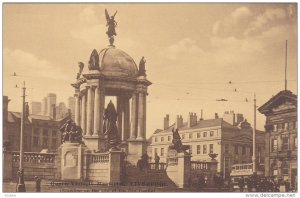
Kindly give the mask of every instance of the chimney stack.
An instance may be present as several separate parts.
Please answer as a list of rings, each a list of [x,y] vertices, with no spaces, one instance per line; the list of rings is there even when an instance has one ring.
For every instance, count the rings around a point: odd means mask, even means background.
[[[197,123],[197,117],[196,113],[189,112],[188,121],[188,127],[191,127],[196,125]]]
[[[200,120],[203,120],[203,109],[201,109],[201,116]]]
[[[169,126],[169,114],[166,114],[165,118],[164,116],[164,130],[166,130]]]
[[[177,115],[175,124],[175,128],[179,129],[179,128],[183,126],[183,119],[181,115]]]
[[[8,119],[8,104],[10,100],[9,101],[8,96],[3,96],[3,121],[7,121]]]
[[[215,119],[218,119],[219,118],[218,113],[215,113]]]
[[[55,121],[56,119],[56,108],[55,104],[52,104],[52,110],[51,111],[52,115],[50,115]]]

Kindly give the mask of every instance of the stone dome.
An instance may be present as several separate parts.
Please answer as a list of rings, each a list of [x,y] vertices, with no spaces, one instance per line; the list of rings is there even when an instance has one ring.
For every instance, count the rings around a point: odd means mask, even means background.
[[[136,77],[138,74],[138,69],[136,64],[134,61],[128,54],[121,50],[113,47],[109,47],[111,48],[105,48],[100,51],[99,56],[99,60],[100,70],[105,76],[120,77]]]

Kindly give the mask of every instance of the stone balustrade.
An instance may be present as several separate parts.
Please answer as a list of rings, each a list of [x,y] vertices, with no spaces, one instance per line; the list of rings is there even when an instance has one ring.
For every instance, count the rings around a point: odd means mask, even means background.
[[[209,162],[192,161],[191,162],[191,170],[209,170]]]
[[[98,154],[92,154],[90,159],[91,159],[90,163],[92,164],[93,163],[108,163],[109,161],[109,154],[107,153],[100,153]]]
[[[166,163],[157,163],[159,164],[153,163],[149,163],[149,169],[152,170],[165,170],[166,168]]]
[[[56,154],[54,153],[45,153],[29,152],[25,152],[24,155],[24,163],[39,164],[54,164],[55,162],[55,158]],[[13,163],[15,163],[19,162],[20,159],[19,152],[12,152],[12,159]]]

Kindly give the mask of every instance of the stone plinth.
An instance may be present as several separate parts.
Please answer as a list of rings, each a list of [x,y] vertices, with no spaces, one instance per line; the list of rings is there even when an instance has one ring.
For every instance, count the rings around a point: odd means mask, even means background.
[[[168,158],[168,162],[167,169],[166,169],[168,177],[178,186],[176,187],[182,188],[186,187],[189,185],[191,166],[191,157],[189,154],[185,153],[177,153],[177,155],[169,156]]]
[[[71,143],[65,142],[67,143],[63,143],[60,147],[61,160],[60,166],[61,164],[61,179],[64,180],[79,180],[83,179],[83,171],[84,153],[87,148],[86,146],[78,143]]]
[[[128,148],[127,161],[134,165],[136,165],[138,160],[142,158],[141,157],[145,152],[146,154],[146,140],[127,140],[128,144]]]
[[[109,184],[115,185],[113,184],[120,184],[122,179],[121,176],[122,168],[122,164],[123,160],[124,152],[120,151],[110,151],[109,154]]]

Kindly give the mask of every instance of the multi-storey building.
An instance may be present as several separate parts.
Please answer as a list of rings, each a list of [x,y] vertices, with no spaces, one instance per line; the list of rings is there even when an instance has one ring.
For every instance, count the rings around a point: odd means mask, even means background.
[[[295,186],[297,179],[297,96],[290,91],[286,90],[280,92],[273,97],[258,109],[260,113],[264,114],[266,117],[265,129],[266,133],[265,144],[266,151],[265,162],[265,176],[274,176],[280,179],[286,180],[287,178],[291,182],[292,186]]]
[[[36,115],[40,115],[41,113],[42,103],[41,102],[37,102],[33,101],[32,103],[31,101],[30,109],[30,113]]]
[[[172,142],[172,129],[179,129],[179,133],[183,144],[191,146],[189,150],[193,161],[206,161],[210,160],[209,154],[214,153],[218,154],[216,159],[218,162],[218,171],[227,176],[229,175],[231,165],[241,163],[247,163],[252,162],[252,132],[253,130],[247,120],[241,119],[243,114],[238,114],[234,116],[236,119],[228,119],[232,121],[232,123],[226,122],[223,118],[219,118],[217,114],[214,119],[202,119],[197,120],[197,115],[194,113],[189,113],[187,122],[183,122],[182,116],[177,116],[175,123],[169,126],[169,114],[164,119],[164,130],[157,129],[152,136],[152,142],[149,148],[150,150],[152,161],[156,152],[160,157],[161,162],[166,162],[169,146]],[[256,151],[258,162],[263,163],[264,157],[264,132],[256,130]],[[232,117],[233,111],[229,112],[225,112],[224,118]]]
[[[25,120],[24,141],[24,151],[31,152],[39,152],[44,149],[46,149],[50,152],[55,152],[61,143],[61,135],[59,129],[62,124],[66,122],[67,119],[71,119],[69,115],[61,119],[56,119],[56,120],[49,116],[37,115],[30,114]],[[6,149],[14,151],[18,151],[20,148],[20,137],[21,117],[21,113],[8,111],[8,100],[7,96],[3,96],[3,142]]]

